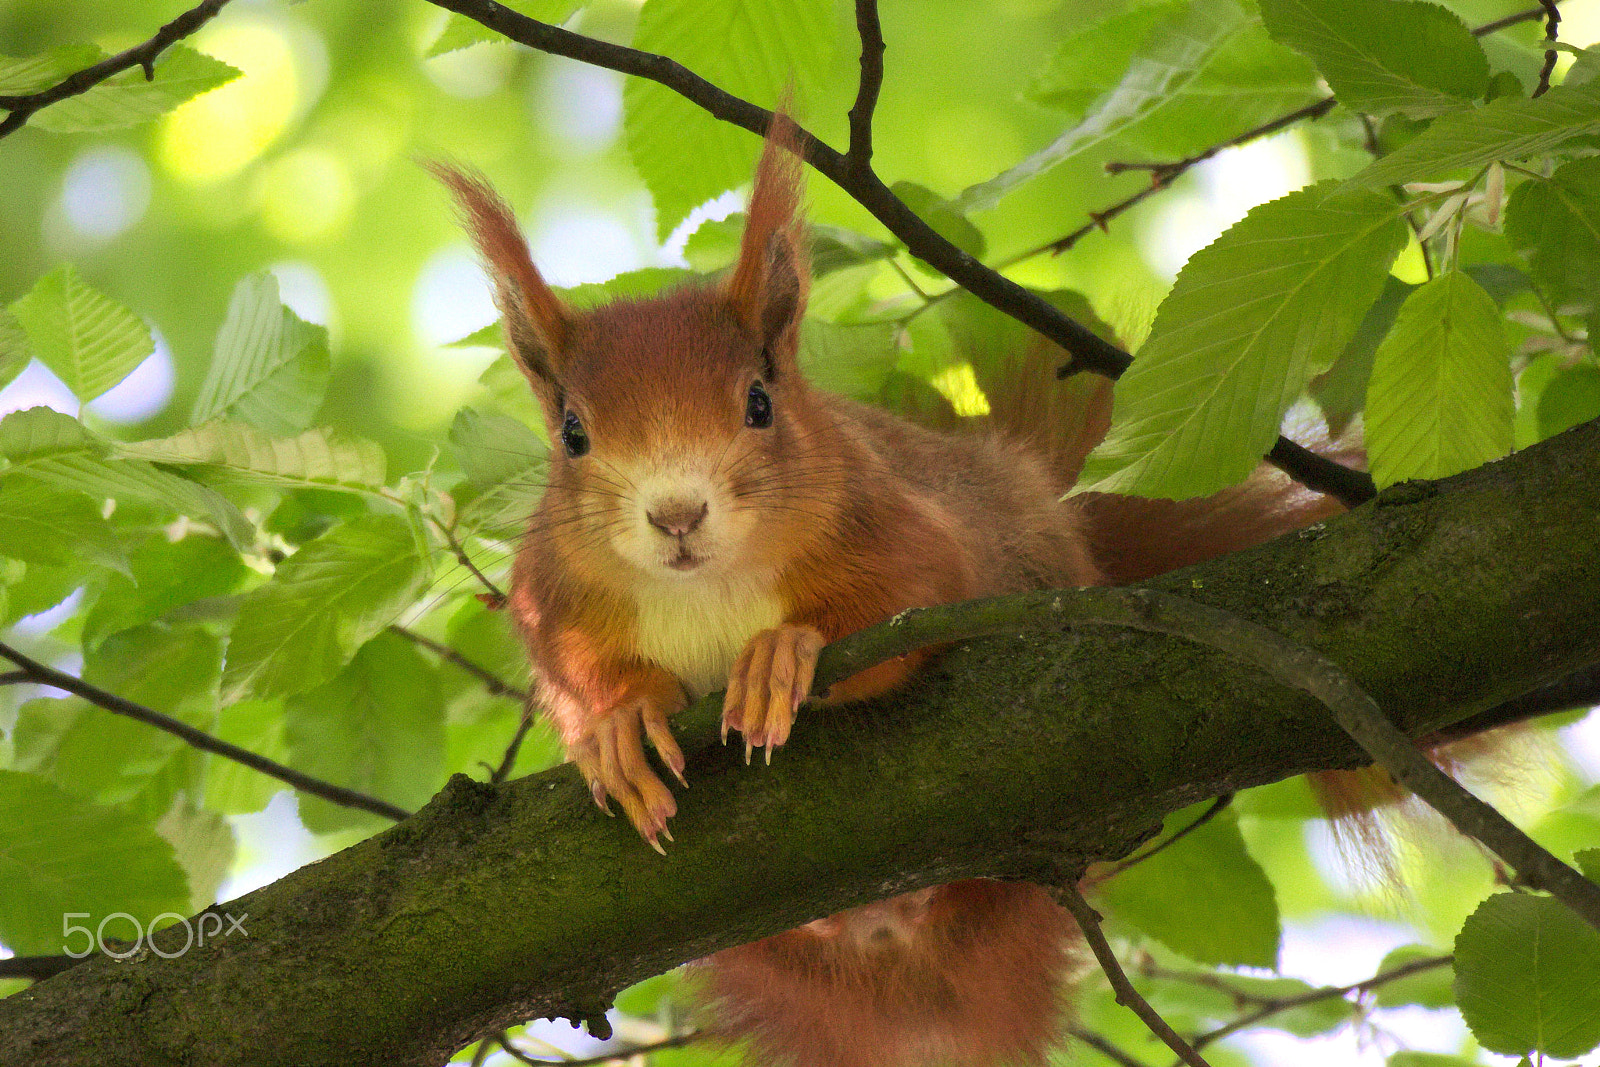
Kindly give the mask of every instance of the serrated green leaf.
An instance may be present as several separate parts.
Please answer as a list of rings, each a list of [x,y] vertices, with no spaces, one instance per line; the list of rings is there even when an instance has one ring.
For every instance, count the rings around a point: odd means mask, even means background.
[[[16,730],[17,767],[46,776],[75,793],[103,803],[126,804],[137,799],[153,820],[169,809],[176,788],[196,788],[198,781],[183,781],[199,772],[198,754],[177,737],[75,699],[31,701],[20,710]],[[217,680],[221,665],[221,642],[201,627],[142,626],[113,635],[84,657],[84,680],[206,731],[212,727],[217,707]]]
[[[1165,850],[1106,881],[1102,895],[1119,922],[1130,924],[1167,947],[1195,961],[1210,964],[1275,968],[1281,934],[1273,886],[1254,859],[1248,854],[1234,815],[1224,812]]]
[[[967,188],[951,201],[958,211],[966,213],[990,208],[1010,191],[1067,159],[1115,135],[1174,100],[1180,100],[1231,39],[1251,27],[1253,18],[1237,0],[1197,0],[1185,4],[1151,30],[1114,87],[1104,94],[1079,122],[1061,134],[1049,145],[988,181]]]
[[[459,410],[453,421],[448,435],[452,450],[461,469],[474,484],[486,488],[509,482],[542,483],[547,454],[544,442],[525,425],[510,417],[493,413],[481,413],[470,407]]]
[[[348,666],[325,684],[286,701],[285,718],[291,765],[304,772],[410,808],[420,807],[443,783],[444,707],[436,671],[412,644],[393,634],[381,634],[360,648]],[[304,796],[299,814],[309,829],[320,832],[373,823],[377,816]]]
[[[1374,1002],[1380,1007],[1394,1007],[1416,1005],[1432,1009],[1446,1008],[1454,1004],[1453,969],[1446,963],[1407,976],[1382,983],[1373,990]],[[1378,967],[1378,975],[1390,972],[1409,964],[1436,958],[1442,955],[1439,951],[1424,945],[1406,945],[1393,950],[1386,955]]]
[[[1188,81],[1119,133],[1119,138],[1152,153],[1169,156],[1187,155],[1313,100],[1317,90],[1316,73],[1309,61],[1271,40],[1259,25],[1251,24],[1231,35]],[[1068,37],[1042,71],[1036,75],[1026,95],[1040,104],[1065,112],[1068,122],[1080,122],[1100,100],[1115,90],[1145,46],[1165,33],[1165,27],[1182,18],[1186,2],[1168,0],[1162,3],[1135,6],[1089,26]]]
[[[127,555],[118,537],[91,500],[30,479],[0,477],[0,544],[8,556],[28,562],[52,565],[87,562],[129,575]]]
[[[1600,156],[1571,161],[1555,170],[1548,179],[1525,180],[1513,192],[1505,210],[1505,232],[1513,245],[1530,256],[1532,272],[1555,304],[1581,303],[1591,308],[1600,302]]]
[[[1108,437],[1088,458],[1079,488],[1179,499],[1214,492],[1244,479],[1272,446],[1283,416],[1313,375],[1326,369],[1349,341],[1382,288],[1389,266],[1408,240],[1392,199],[1374,192],[1344,193],[1329,181],[1260,206],[1189,260],[1159,310],[1149,338],[1115,388],[1115,420]]]
[[[4,388],[24,370],[32,358],[26,335],[21,325],[8,309],[0,308],[0,388]]]
[[[167,910],[186,914],[189,895],[183,871],[173,857],[171,847],[150,828],[127,813],[73,797],[40,777],[13,771],[0,771],[0,939],[19,954],[54,954],[84,951],[89,939],[80,933],[64,940],[64,924],[86,926],[93,932],[106,917],[122,911],[144,925]],[[125,918],[106,925],[105,936],[127,938],[134,932]]]
[[[190,99],[239,77],[240,70],[179,43],[170,47],[154,65],[155,79],[148,81],[138,67],[115,75],[82,94],[48,106],[31,117],[30,124],[58,133],[96,132],[134,125],[164,114]]]
[[[41,406],[8,414],[0,423],[0,457],[9,462],[0,472],[0,478],[19,473],[55,485],[85,493],[93,499],[130,499],[152,504],[192,517],[208,517],[236,548],[248,545],[254,536],[251,526],[235,506],[211,489],[139,460],[112,458],[111,445],[71,417]]]
[[[431,58],[479,43],[509,43],[505,36],[465,16],[452,13],[448,17],[439,36],[425,53],[425,58]],[[587,5],[590,0],[506,0],[505,6],[532,19],[556,25],[563,23],[578,9]]]
[[[83,646],[91,651],[111,634],[157,620],[178,607],[205,598],[224,596],[236,590],[249,572],[236,551],[221,540],[202,536],[189,536],[173,543],[162,537],[152,538],[131,553],[127,578],[120,575],[109,578],[83,621]]]
[[[1574,86],[1589,84],[1600,78],[1600,46],[1591,46],[1582,50],[1569,69],[1563,81],[1563,85]]]
[[[1481,167],[1498,160],[1518,160],[1544,154],[1577,137],[1600,133],[1600,83],[1581,86],[1557,86],[1535,100],[1508,96],[1479,108],[1443,115],[1413,140],[1373,163],[1348,180],[1350,187],[1367,189],[1437,178],[1458,170]]]
[[[1562,1059],[1580,1057],[1600,1045],[1600,934],[1564,905],[1551,898],[1514,893],[1498,893],[1485,900],[1462,927],[1455,944],[1456,1000],[1473,1035],[1486,1050],[1511,1055],[1534,1052]]]
[[[92,66],[104,57],[104,53],[96,46],[84,44],[61,46],[36,55],[21,57],[0,56],[0,95],[25,95],[51,87],[73,73]]]
[[[190,896],[185,914],[197,912],[216,902],[217,892],[232,866],[236,851],[234,831],[220,813],[200,808],[181,798],[155,825],[156,832],[172,847],[175,858],[184,869],[190,889]]]
[[[1342,104],[1358,112],[1377,115],[1400,113],[1416,119],[1463,108],[1486,93],[1490,67],[1482,48],[1464,23],[1447,8],[1421,0],[1261,0],[1263,22],[1274,38],[1312,58]]]
[[[1364,408],[1374,355],[1378,346],[1387,335],[1405,299],[1416,287],[1389,275],[1377,300],[1368,311],[1354,335],[1329,369],[1312,380],[1308,387],[1308,394],[1321,410],[1330,433],[1337,438]]]
[[[154,351],[150,331],[136,315],[81,281],[71,264],[64,264],[40,278],[31,291],[8,308],[26,335],[30,351],[65,383],[81,401],[91,400],[115,386]]]
[[[634,41],[635,48],[668,56],[730,93],[771,107],[788,84],[801,87],[822,83],[831,67],[838,27],[834,5],[826,0],[649,0],[643,5]],[[629,79],[624,88],[624,128],[628,149],[656,204],[658,233],[664,238],[696,206],[749,180],[760,145],[756,138],[710,116],[662,85],[643,79]]]
[[[281,701],[241,700],[224,706],[219,713],[215,734],[220,739],[277,762],[288,763],[289,751],[285,731],[284,709]],[[205,807],[224,814],[243,814],[262,810],[277,792],[287,788],[282,782],[236,762],[216,758],[210,762],[205,775]]]
[[[1460,271],[1451,271],[1423,285],[1406,299],[1390,332],[1375,354],[1367,401],[1366,443],[1374,479],[1380,487],[1411,478],[1442,478],[1506,455],[1512,444],[1513,399],[1509,349],[1496,305],[1477,283]]]
[[[280,303],[276,278],[265,272],[245,277],[235,287],[225,320],[217,336],[212,360],[189,420],[192,427],[224,418],[240,419],[276,436],[291,436],[307,429],[323,400],[331,370],[325,329],[305,323]]]
[[[384,486],[386,463],[383,451],[375,442],[343,436],[328,428],[311,429],[292,437],[275,437],[246,423],[218,420],[160,439],[118,444],[114,450],[118,456],[173,465],[203,465],[248,482],[304,488],[346,489],[372,491]]]
[[[225,701],[248,696],[263,698],[304,692],[331,679],[363,645],[413,603],[431,577],[429,563],[406,521],[392,515],[369,515],[352,520],[302,548],[279,566],[273,581],[247,595],[233,629],[223,681]]]

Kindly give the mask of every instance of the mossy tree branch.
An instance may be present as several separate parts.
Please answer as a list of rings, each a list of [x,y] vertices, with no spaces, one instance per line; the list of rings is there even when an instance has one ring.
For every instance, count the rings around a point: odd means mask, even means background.
[[[568,767],[494,788],[457,777],[427,808],[398,826],[225,906],[250,932],[165,961],[153,954],[121,963],[98,958],[0,1002],[0,1064],[436,1064],[473,1039],[536,1016],[599,1017],[617,989],[689,959],[891,893],[975,875],[1056,880],[1092,859],[1119,857],[1157,830],[1163,816],[1197,800],[1313,769],[1358,765],[1366,760],[1319,703],[1220,653],[1156,634],[1099,628],[961,641],[900,696],[868,708],[808,714],[772,767],[749,767],[715,742],[715,715],[685,722],[691,789],[681,794],[675,846],[665,859],[653,855],[621,821],[601,817]],[[1587,425],[1494,465],[1434,485],[1396,487],[1368,506],[1317,528],[1150,583],[1259,623],[1343,665],[1411,737],[1441,728],[1600,659],[1599,596],[1600,426]]]

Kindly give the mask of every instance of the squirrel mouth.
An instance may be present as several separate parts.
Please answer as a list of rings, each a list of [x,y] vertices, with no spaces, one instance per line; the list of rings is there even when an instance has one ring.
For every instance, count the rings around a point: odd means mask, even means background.
[[[671,568],[678,571],[690,571],[701,565],[703,559],[692,554],[685,549],[681,549],[675,558],[667,561],[667,565]]]

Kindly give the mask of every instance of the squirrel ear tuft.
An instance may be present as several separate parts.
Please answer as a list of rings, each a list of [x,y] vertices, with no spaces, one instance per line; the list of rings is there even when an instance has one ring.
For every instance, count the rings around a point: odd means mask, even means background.
[[[797,356],[799,322],[803,316],[809,280],[809,264],[799,204],[803,175],[799,129],[781,108],[774,115],[756,173],[738,263],[727,284],[727,293],[740,319],[760,337],[779,366],[793,366]]]
[[[482,176],[429,160],[423,165],[452,191],[465,227],[489,269],[496,288],[495,300],[502,313],[509,353],[542,399],[553,400],[559,391],[556,371],[568,339],[572,314],[547,285],[532,262],[525,239],[508,204]]]

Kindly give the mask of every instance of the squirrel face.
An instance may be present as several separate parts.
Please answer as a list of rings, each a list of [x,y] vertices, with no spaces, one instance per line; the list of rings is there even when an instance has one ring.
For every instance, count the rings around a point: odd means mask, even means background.
[[[784,404],[803,392],[803,384],[780,371],[760,340],[746,330],[723,295],[714,290],[689,290],[654,299],[612,304],[574,320],[558,389],[549,393],[544,413],[552,438],[552,484],[568,503],[555,522],[567,519],[577,538],[604,542],[619,563],[646,578],[675,583],[747,573],[764,556],[761,514],[781,502],[794,421]]]

